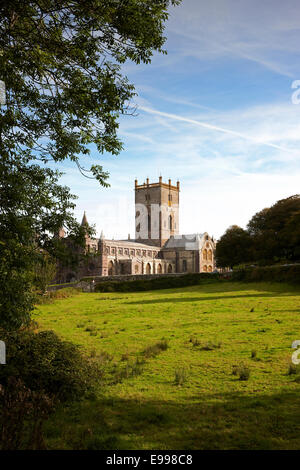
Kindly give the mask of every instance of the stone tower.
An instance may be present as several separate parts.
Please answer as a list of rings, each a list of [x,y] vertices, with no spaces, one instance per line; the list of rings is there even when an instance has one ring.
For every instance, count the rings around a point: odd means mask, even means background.
[[[162,177],[159,177],[159,183],[149,183],[149,177],[143,185],[138,185],[138,181],[135,179],[135,216],[136,220],[135,227],[135,237],[136,241],[143,243],[162,247],[169,238],[174,235],[179,234],[179,200],[180,184],[178,180],[176,186],[172,185],[171,180],[166,183],[162,183]]]

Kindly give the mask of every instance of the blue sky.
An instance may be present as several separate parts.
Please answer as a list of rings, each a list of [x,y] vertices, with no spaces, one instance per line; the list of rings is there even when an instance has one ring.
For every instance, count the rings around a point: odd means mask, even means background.
[[[156,181],[161,173],[165,182],[170,178],[181,182],[180,233],[207,232],[219,238],[232,223],[244,227],[253,214],[280,199],[300,192],[300,105],[292,104],[292,82],[300,78],[300,6],[298,1],[290,0],[246,0],[183,0],[181,6],[171,9],[165,32],[168,56],[155,54],[150,65],[124,64],[123,71],[135,85],[138,95],[133,102],[137,105],[137,116],[121,117],[119,134],[124,143],[124,149],[119,156],[99,155],[93,151],[89,162],[100,162],[110,173],[110,189],[100,188],[96,182],[83,178],[70,163],[64,166],[65,174],[62,180],[79,197],[75,214],[80,220],[85,209],[90,223],[96,224],[98,234],[103,230],[106,237],[125,238],[129,232],[134,236],[134,179]]]

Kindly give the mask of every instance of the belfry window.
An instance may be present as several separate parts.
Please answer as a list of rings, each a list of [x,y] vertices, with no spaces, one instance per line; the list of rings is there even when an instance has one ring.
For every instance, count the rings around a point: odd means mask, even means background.
[[[172,230],[173,222],[172,217],[170,214],[168,221],[169,229]]]

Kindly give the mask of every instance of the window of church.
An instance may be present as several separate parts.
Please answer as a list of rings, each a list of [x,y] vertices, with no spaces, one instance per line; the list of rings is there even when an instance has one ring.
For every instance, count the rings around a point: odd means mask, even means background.
[[[151,257],[152,255],[151,251],[148,251],[148,256]]]
[[[120,252],[118,253],[122,255],[123,254],[123,250],[121,249],[120,248],[118,252]]]
[[[111,250],[112,254],[115,254],[115,248],[112,248]]]
[[[138,224],[136,228],[136,231],[139,232],[140,232],[140,224]]]
[[[137,255],[140,256],[141,255],[141,251],[139,250],[137,250]]]
[[[142,255],[145,256],[146,256],[146,250],[143,250]]]
[[[125,254],[128,255],[129,254],[129,250],[127,249],[125,249]]]
[[[130,250],[132,251],[130,252],[133,257],[135,255],[135,251],[134,250]]]
[[[185,272],[187,271],[187,261],[184,259],[182,262],[182,271]]]

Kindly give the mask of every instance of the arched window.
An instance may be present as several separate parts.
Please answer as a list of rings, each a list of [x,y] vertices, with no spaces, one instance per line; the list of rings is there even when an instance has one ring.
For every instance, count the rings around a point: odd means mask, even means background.
[[[203,251],[203,260],[207,260],[207,251],[205,248]]]
[[[135,265],[135,274],[139,274],[139,265]]]
[[[172,230],[173,220],[172,221],[172,217],[170,214],[168,221],[169,226],[169,230]]]
[[[208,266],[208,272],[212,272],[212,266]]]
[[[146,268],[146,274],[151,274],[151,267],[150,263],[147,263]]]
[[[157,269],[157,273],[160,274],[162,273],[162,265],[160,264],[158,264]]]
[[[203,266],[203,272],[207,272],[207,266],[205,266],[207,265]]]
[[[208,261],[212,261],[212,250],[208,250]]]
[[[182,271],[185,272],[187,271],[187,261],[184,259],[182,262]]]
[[[114,275],[114,264],[111,260],[108,264],[108,273],[109,277],[110,275]]]
[[[168,266],[168,273],[172,273],[172,266],[170,263]]]

